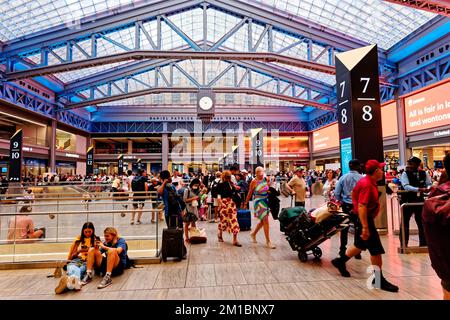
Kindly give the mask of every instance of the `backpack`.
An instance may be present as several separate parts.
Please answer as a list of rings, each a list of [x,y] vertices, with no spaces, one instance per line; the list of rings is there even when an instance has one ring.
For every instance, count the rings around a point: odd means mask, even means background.
[[[166,188],[166,189],[168,193],[168,205],[169,215],[177,215],[182,211],[184,210],[186,206],[185,203],[178,193],[171,187]]]
[[[212,198],[217,198],[218,194],[218,189],[217,189],[219,182],[215,179],[211,184],[211,194]]]
[[[422,216],[424,223],[438,224],[444,226],[450,227],[450,184],[449,182],[438,187],[439,195],[433,196],[424,201],[424,206]]]
[[[280,191],[281,195],[285,197],[289,197],[290,193],[288,189],[287,188],[287,182],[285,181],[281,183],[280,187]]]
[[[139,190],[138,190],[140,183],[139,183],[141,179],[141,178],[139,175],[138,177],[134,177],[134,178],[131,183],[132,191],[141,191]]]

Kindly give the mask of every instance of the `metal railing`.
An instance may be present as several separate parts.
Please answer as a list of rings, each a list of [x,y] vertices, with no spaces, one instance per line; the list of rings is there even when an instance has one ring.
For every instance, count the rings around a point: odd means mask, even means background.
[[[128,241],[132,258],[155,258],[160,256],[160,227],[159,218],[164,210],[157,199],[156,193],[136,192],[128,192],[106,193],[99,193],[97,198],[86,197],[86,193],[63,193],[44,198],[28,199],[0,200],[0,263],[36,262],[60,260],[67,255],[71,244],[75,237],[80,234],[82,224],[87,221],[92,221],[96,227],[96,234],[101,236],[102,228],[109,226],[116,227],[120,235]],[[31,219],[39,227],[45,226],[46,230],[45,238],[31,239],[20,236],[23,221],[18,221],[24,215]],[[143,200],[142,217],[146,221],[149,215],[156,215],[155,223],[143,224],[139,226],[130,226],[128,218],[133,211],[133,200]],[[22,206],[31,206],[32,211],[23,213],[19,212]],[[127,209],[121,206],[127,204]],[[144,256],[135,256],[144,253]]]
[[[424,205],[424,202],[418,202],[416,203],[405,203],[401,204],[400,209],[400,214],[401,236],[401,245],[398,249],[399,254],[400,253],[424,253],[428,252],[428,250],[427,246],[407,246],[406,241],[405,227],[404,218],[404,208],[407,207],[419,207]]]

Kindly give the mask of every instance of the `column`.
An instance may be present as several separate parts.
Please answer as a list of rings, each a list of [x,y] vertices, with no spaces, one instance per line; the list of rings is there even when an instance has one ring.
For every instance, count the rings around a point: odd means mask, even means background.
[[[162,170],[169,170],[168,166],[169,158],[169,142],[168,133],[163,133],[162,136]]]
[[[132,143],[133,145],[133,143],[131,139],[130,139],[126,142],[128,142],[127,150],[127,154],[129,154],[129,155],[133,153]],[[128,159],[127,164],[128,162],[128,170],[133,170],[132,165],[133,161],[132,159]]]
[[[405,114],[404,100],[398,97],[398,91],[397,89],[396,98],[397,117],[398,135],[399,157],[399,165],[406,165],[406,160],[411,157],[413,151],[409,148],[407,148],[406,135],[406,126],[404,112]]]
[[[47,140],[49,145],[50,150],[49,151],[49,171],[53,173],[56,173],[56,128],[57,124],[56,120],[52,120],[51,127],[49,127]]]
[[[316,161],[313,157],[313,132],[310,132],[308,135],[308,142],[309,160],[309,169],[313,169],[314,170],[316,166]]]
[[[239,149],[238,147],[239,170],[243,170],[245,167],[245,134],[244,129],[243,122],[239,122],[238,133],[238,143]]]

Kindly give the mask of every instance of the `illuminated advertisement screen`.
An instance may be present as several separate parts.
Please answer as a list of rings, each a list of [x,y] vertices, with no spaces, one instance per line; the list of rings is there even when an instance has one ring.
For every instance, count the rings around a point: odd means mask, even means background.
[[[398,135],[397,113],[396,108],[396,104],[397,103],[393,102],[386,105],[382,105],[381,107],[382,125],[382,129],[383,137],[396,136]]]
[[[341,148],[340,153],[341,157],[342,169],[342,174],[346,174],[350,171],[349,164],[348,166],[349,161],[353,159],[352,152],[352,142],[350,137],[341,140]]]
[[[336,123],[332,125],[313,132],[313,148],[314,152],[315,152],[332,148],[339,148],[339,137],[338,124]]]
[[[411,132],[438,127],[446,125],[450,125],[450,81],[432,88],[407,97],[404,99],[405,107],[406,131]]]

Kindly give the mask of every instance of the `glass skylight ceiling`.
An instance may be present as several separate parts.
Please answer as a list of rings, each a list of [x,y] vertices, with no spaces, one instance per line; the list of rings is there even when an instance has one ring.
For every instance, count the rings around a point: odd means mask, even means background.
[[[413,9],[379,0],[241,0],[270,10],[274,7],[278,9],[298,16],[369,43],[377,43],[380,48],[387,49],[435,16],[435,14]],[[133,3],[137,5],[157,1],[108,0],[0,0],[0,41],[6,41],[15,39],[56,26],[62,25],[77,28],[76,22],[81,18],[103,12]],[[203,39],[203,13],[201,9],[194,9],[167,17],[192,39],[200,44]],[[242,20],[240,18],[209,8],[207,12],[207,40],[210,44],[215,42]],[[131,62],[122,62],[114,64],[55,74],[62,82],[69,83]],[[235,94],[233,98],[229,95],[222,95],[223,103],[236,104],[256,104],[297,105],[288,102],[261,97]],[[221,50],[242,52],[248,50],[248,29],[245,25],[221,46]],[[164,21],[162,27],[162,50],[171,50],[187,45]],[[331,85],[335,85],[335,76],[275,63],[271,64]],[[134,48],[134,29],[130,28],[105,35],[109,38],[120,43],[129,48]],[[160,103],[163,96],[164,103],[190,103],[189,94],[176,94],[174,100],[165,97],[171,94],[149,96],[139,100],[149,104]],[[299,41],[298,38],[273,30],[274,40],[273,46],[275,52]],[[113,44],[106,39],[100,38],[98,42],[98,56],[107,55],[124,52],[122,48]],[[182,67],[200,82],[201,74],[200,61],[184,61]],[[284,55],[306,59],[307,45],[305,41],[285,51]],[[222,71],[226,63],[219,64],[215,61],[207,61],[207,78],[214,77]],[[328,64],[328,53],[320,54],[325,49],[319,45],[313,44],[313,58],[317,57],[316,62]],[[156,21],[144,23],[144,28],[156,42]],[[264,27],[253,23],[253,46],[263,32]],[[144,74],[135,77],[150,84],[154,79],[154,75]],[[271,92],[276,92],[273,81],[263,85],[259,89]],[[174,75],[175,84],[182,86],[184,76],[177,70]],[[227,75],[216,86],[232,86],[232,78]],[[136,98],[107,103],[108,105],[119,104],[136,104]],[[254,86],[269,80],[261,75],[253,75]],[[267,35],[256,51],[263,52],[268,50]],[[77,44],[90,55],[90,40]],[[141,48],[149,50],[150,44],[146,37],[141,36]],[[84,59],[82,53],[74,48],[74,59]],[[36,63],[40,63],[40,55],[26,57]],[[49,64],[60,64],[57,59],[49,54]],[[64,48],[53,49],[61,57],[65,56]],[[146,87],[136,81],[136,88]],[[239,80],[243,73],[242,68],[239,72]]]
[[[128,4],[139,1],[131,0],[0,0],[0,41],[5,41],[21,37],[53,27],[65,24],[76,28],[77,22],[81,18],[106,11]]]
[[[394,4],[381,0],[271,0],[250,0],[246,2],[252,3],[259,2],[307,19],[361,40],[371,43],[377,43],[380,48],[388,49],[436,15],[425,11],[412,9],[405,6]]]

